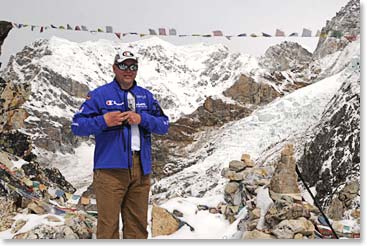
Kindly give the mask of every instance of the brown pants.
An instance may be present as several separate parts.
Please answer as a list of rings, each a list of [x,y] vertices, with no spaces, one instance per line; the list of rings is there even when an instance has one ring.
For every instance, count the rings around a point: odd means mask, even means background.
[[[142,176],[140,158],[138,154],[133,154],[133,167],[130,169],[97,169],[94,171],[93,186],[96,196],[98,213],[97,230],[97,239],[119,239],[119,214],[121,214],[123,225],[123,239],[145,239],[148,237],[147,226],[147,215],[150,184],[150,175]]]

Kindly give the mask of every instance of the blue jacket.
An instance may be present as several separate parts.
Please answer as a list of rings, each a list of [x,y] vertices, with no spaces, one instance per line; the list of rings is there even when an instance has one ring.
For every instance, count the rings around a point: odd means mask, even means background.
[[[151,145],[151,133],[164,134],[168,132],[169,124],[168,118],[163,112],[158,103],[154,98],[151,92],[139,86],[134,81],[134,85],[128,90],[121,89],[117,81],[115,80],[94,90],[89,93],[86,100],[82,105],[78,112],[74,115],[72,125],[72,131],[75,135],[84,136],[95,135],[94,169],[109,168],[128,168],[132,166],[131,135],[131,128],[129,124],[112,127],[107,127],[103,115],[108,112],[115,111],[129,111],[127,97],[128,92],[132,93],[135,97],[135,110],[141,117],[141,123],[139,124],[140,140],[140,157],[144,175],[151,173],[152,168]]]

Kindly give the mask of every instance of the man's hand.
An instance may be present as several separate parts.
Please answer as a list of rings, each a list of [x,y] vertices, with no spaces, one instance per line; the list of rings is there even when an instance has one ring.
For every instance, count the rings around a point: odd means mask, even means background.
[[[136,124],[140,124],[141,120],[141,116],[140,115],[136,113],[131,111],[123,112],[117,111],[113,111],[115,112],[111,112],[104,114],[104,118],[106,123],[108,127],[112,127],[115,126],[120,125],[126,120],[131,125]]]
[[[126,119],[123,114],[122,112],[118,111],[112,111],[114,112],[109,112],[105,114],[104,115],[104,119],[108,127],[112,127],[114,126],[121,125]]]

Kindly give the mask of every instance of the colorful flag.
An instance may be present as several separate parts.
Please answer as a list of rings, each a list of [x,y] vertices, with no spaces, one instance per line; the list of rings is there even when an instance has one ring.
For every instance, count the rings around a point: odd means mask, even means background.
[[[97,32],[104,32],[104,30],[100,28],[99,29],[98,27]]]
[[[205,34],[207,35],[202,35],[202,37],[212,37],[212,35],[210,34]]]
[[[31,31],[34,31],[35,26],[33,24],[31,27]]]
[[[53,28],[58,28],[56,26],[51,24],[52,29]]]
[[[355,35],[348,35],[344,36],[347,40],[351,42],[356,40],[357,38],[357,36]]]
[[[82,31],[88,31],[87,27],[83,25],[81,27]]]
[[[55,194],[56,196],[57,197],[61,197],[66,193],[62,190],[56,190]]]
[[[106,32],[109,33],[113,33],[113,29],[112,26],[106,26]]]
[[[41,191],[45,191],[47,188],[44,184],[40,184],[39,187],[40,192]]]
[[[149,35],[157,35],[156,31],[153,29],[149,29]]]
[[[292,37],[298,37],[298,33],[296,32],[291,33],[289,36]]]
[[[236,36],[240,37],[246,37],[248,35],[245,33],[243,33]]]
[[[213,32],[213,36],[223,36],[223,35],[222,31],[218,30],[214,31]]]
[[[165,28],[160,28],[158,29],[159,35],[163,35],[166,36],[166,32]]]
[[[73,29],[68,23],[67,26],[67,30],[73,30]]]
[[[59,29],[65,29],[65,27],[63,26],[59,26]]]
[[[265,37],[270,37],[272,36],[266,33],[262,32],[262,36]]]
[[[40,32],[41,34],[44,30],[44,27],[42,26],[41,25]]]
[[[115,33],[116,36],[120,39],[121,39],[121,33]]]
[[[229,41],[233,36],[228,35],[226,36],[225,36]]]
[[[320,38],[327,38],[328,34],[327,36],[327,33],[320,33]]]
[[[170,29],[169,30],[169,35],[175,35],[173,36],[177,35],[176,29],[172,28]]]
[[[330,36],[336,38],[341,38],[343,35],[341,31],[337,31],[336,30],[332,31]]]
[[[255,34],[253,33],[249,36],[254,37],[259,37]]]
[[[81,31],[81,28],[78,26],[76,26],[75,29],[77,31]]]
[[[275,36],[279,37],[280,36],[285,36],[285,33],[282,31],[278,29],[276,29]]]
[[[304,28],[303,27],[302,36],[303,37],[311,37],[312,32],[311,31],[311,30]]]

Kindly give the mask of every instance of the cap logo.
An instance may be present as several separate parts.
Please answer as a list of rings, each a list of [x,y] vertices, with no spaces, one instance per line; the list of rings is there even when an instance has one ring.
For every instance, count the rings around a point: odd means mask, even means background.
[[[122,56],[123,54],[123,56],[132,57],[134,56],[133,53],[130,52],[130,51],[127,51],[123,52]]]

